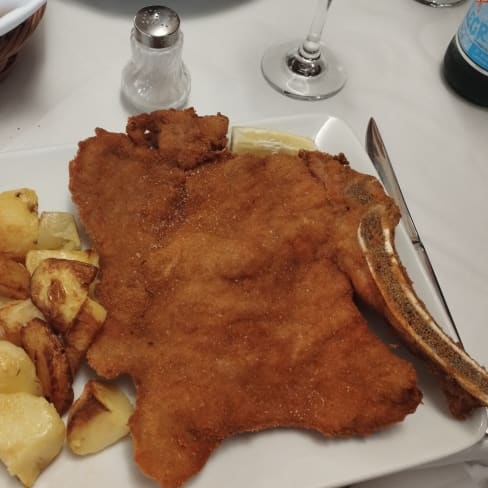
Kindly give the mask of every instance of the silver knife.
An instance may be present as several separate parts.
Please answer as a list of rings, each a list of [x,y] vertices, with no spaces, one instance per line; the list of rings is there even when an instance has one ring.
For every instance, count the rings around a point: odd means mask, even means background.
[[[376,123],[372,117],[368,124],[366,134],[366,150],[386,190],[398,206],[408,235],[414,247],[440,301],[444,308],[447,316],[461,346],[462,342],[460,335],[446,301],[429,257],[414,223],[399,185],[398,181]]]

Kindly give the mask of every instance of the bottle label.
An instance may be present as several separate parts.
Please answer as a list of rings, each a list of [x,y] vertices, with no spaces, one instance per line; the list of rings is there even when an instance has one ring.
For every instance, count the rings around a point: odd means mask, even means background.
[[[472,4],[466,16],[459,29],[457,36],[458,43],[464,53],[469,59],[484,70],[488,71],[488,0],[475,0]]]

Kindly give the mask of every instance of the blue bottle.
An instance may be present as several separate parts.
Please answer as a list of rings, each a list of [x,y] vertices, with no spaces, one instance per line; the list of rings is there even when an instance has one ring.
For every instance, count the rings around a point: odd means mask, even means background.
[[[446,51],[443,62],[443,74],[450,86],[460,95],[474,103],[484,106],[488,106],[488,0],[474,0],[461,24],[457,33],[451,41]]]

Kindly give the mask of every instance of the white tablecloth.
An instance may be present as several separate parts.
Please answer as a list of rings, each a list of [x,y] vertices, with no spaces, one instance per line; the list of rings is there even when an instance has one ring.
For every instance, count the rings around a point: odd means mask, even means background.
[[[488,248],[488,111],[464,101],[447,88],[440,75],[440,63],[446,47],[468,7],[468,3],[452,9],[432,9],[411,0],[338,0],[332,5],[324,39],[342,60],[348,71],[348,81],[344,89],[332,98],[318,102],[305,102],[286,98],[269,87],[260,73],[260,57],[267,46],[276,41],[302,36],[308,28],[315,4],[313,0],[168,0],[163,3],[175,9],[180,15],[185,36],[184,59],[192,75],[192,90],[189,102],[201,114],[223,112],[235,123],[293,114],[317,113],[334,115],[346,121],[362,141],[369,116],[374,116],[379,125],[415,221],[429,252],[467,350],[482,363],[488,364]],[[120,72],[130,55],[128,42],[132,16],[147,3],[137,0],[49,0],[44,20],[19,58],[9,77],[0,84],[0,152],[73,143],[90,135],[97,126],[118,131],[123,130],[127,113],[120,101]],[[429,487],[466,486],[472,474],[488,482],[484,471],[463,464],[443,470],[429,471],[419,486]],[[416,474],[402,474],[405,484],[397,477],[365,483],[361,487],[410,486]]]

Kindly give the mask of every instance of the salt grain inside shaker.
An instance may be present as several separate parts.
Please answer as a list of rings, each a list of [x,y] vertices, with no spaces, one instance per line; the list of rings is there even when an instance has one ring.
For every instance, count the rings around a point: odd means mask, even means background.
[[[130,37],[132,56],[122,73],[122,93],[126,100],[133,108],[144,111],[167,108],[180,108],[184,106],[188,98],[190,90],[190,76],[182,60],[183,34],[180,29],[180,20],[176,12],[169,8],[162,6],[150,6],[139,10],[134,19],[134,23]]]

